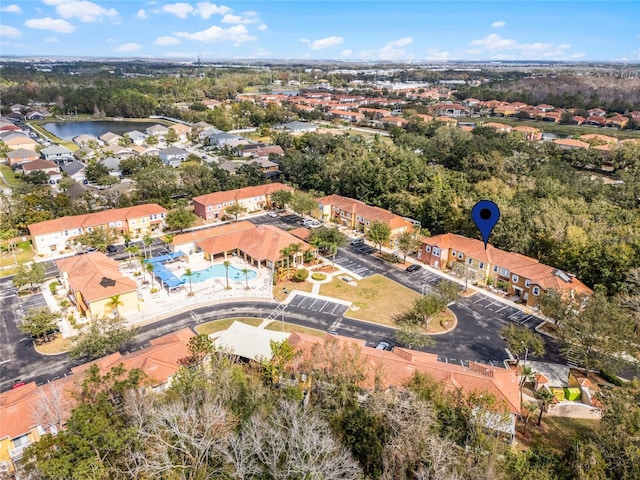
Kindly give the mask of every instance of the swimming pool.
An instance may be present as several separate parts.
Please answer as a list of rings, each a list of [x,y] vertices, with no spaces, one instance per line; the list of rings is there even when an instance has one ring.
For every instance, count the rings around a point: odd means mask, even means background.
[[[203,270],[194,271],[190,282],[196,283],[215,278],[221,278],[226,279],[226,267],[222,264],[218,264],[209,267]],[[229,279],[230,281],[241,282],[245,281],[245,274],[241,271],[243,270],[233,266],[229,266],[228,271]],[[249,270],[246,276],[246,280],[251,280],[257,277],[257,271],[250,269]],[[185,283],[189,283],[189,277],[183,274],[181,278]]]

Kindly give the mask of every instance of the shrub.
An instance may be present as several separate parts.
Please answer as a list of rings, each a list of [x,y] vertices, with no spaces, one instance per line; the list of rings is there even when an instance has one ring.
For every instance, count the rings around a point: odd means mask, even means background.
[[[624,385],[624,381],[611,372],[605,369],[601,369],[600,372],[599,372],[603,379],[612,384],[618,386],[622,386]]]
[[[327,275],[323,273],[316,272],[312,274],[311,277],[314,280],[325,280],[327,277]]]
[[[400,263],[401,261],[400,257],[396,255],[384,252],[380,255],[381,260],[382,259],[390,263]]]
[[[49,285],[50,291],[52,295],[55,295],[57,291],[59,284],[57,281],[52,281]]]
[[[309,271],[305,269],[297,269],[293,277],[293,281],[296,282],[302,282],[306,280],[307,279],[309,275]]]
[[[155,287],[153,287],[150,291],[150,293],[154,294],[158,292],[158,289]]]

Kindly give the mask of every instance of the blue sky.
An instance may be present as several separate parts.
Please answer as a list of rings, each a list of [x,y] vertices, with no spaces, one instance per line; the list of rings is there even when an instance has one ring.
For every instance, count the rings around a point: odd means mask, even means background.
[[[2,0],[0,7],[0,55],[51,56],[146,57],[194,60],[200,55],[202,59],[332,59],[374,61],[519,60],[640,61],[640,1],[541,1],[529,2],[517,0],[489,1],[349,1],[279,0],[211,2],[207,1],[138,1],[36,0],[20,1]]]

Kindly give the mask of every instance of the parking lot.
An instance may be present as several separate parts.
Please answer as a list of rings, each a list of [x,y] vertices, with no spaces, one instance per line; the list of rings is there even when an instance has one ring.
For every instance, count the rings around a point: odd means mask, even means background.
[[[337,255],[336,253],[335,263],[345,269],[361,277],[367,277],[376,273],[368,267],[363,263],[359,262],[355,259],[350,258],[338,251]]]
[[[316,312],[339,317],[343,315],[347,311],[348,307],[343,304],[320,299],[303,295],[295,295],[288,304],[290,306],[314,312]]]
[[[48,306],[41,292],[36,294],[31,295],[24,297],[19,297],[18,307],[16,311],[18,318],[23,318],[27,314],[30,309],[34,308],[38,308]]]
[[[505,303],[494,299],[479,292],[472,297],[473,304],[481,307],[492,312],[505,319],[511,322],[522,326],[535,327],[543,320],[533,314],[529,314]]]

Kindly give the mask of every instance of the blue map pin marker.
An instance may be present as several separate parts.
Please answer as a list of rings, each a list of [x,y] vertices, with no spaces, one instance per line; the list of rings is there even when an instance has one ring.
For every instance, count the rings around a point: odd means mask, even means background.
[[[482,200],[475,204],[471,211],[472,217],[482,236],[486,250],[489,237],[493,229],[497,223],[500,217],[500,211],[498,206],[494,202],[487,200]]]

